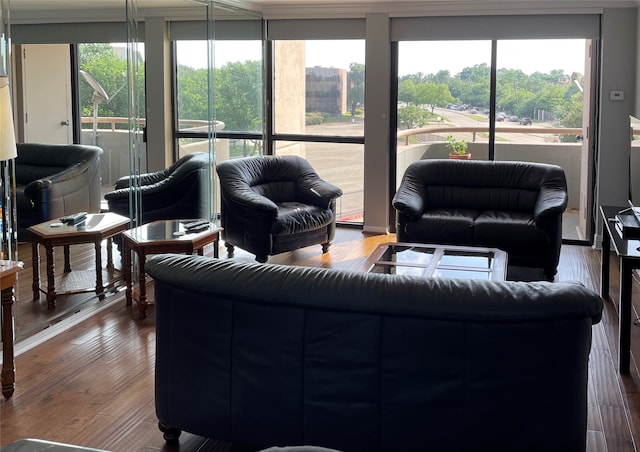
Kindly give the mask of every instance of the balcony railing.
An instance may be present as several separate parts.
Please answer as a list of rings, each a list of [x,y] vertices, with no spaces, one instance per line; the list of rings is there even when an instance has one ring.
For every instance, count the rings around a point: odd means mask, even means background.
[[[471,142],[477,142],[477,134],[484,133],[489,134],[489,127],[474,127],[441,126],[437,125],[425,127],[401,130],[397,132],[397,139],[404,139],[404,144],[409,146],[410,137],[423,134],[446,134],[462,132],[468,132],[472,134]],[[582,135],[583,131],[581,128],[541,127],[521,126],[523,127],[495,127],[496,134],[500,133],[519,134],[534,134],[557,135],[571,135],[575,136]]]
[[[569,189],[570,209],[579,209],[580,191],[580,164],[582,156],[582,143],[559,143],[561,135],[577,136],[582,134],[582,129],[574,128],[518,126],[496,126],[496,134],[500,136],[495,142],[495,159],[507,160],[537,161],[557,164],[565,169]],[[439,124],[419,128],[397,131],[398,140],[397,169],[396,178],[399,182],[407,166],[415,160],[430,158],[447,158],[448,154],[445,139],[450,134],[468,136],[469,150],[475,159],[488,159],[487,135],[489,131],[487,126],[459,127]],[[120,124],[127,124],[129,118],[109,117],[99,117],[98,122],[101,127],[97,131],[97,144],[104,149],[102,175],[105,185],[112,183],[119,177],[128,174],[128,130],[116,126]],[[350,222],[362,222],[363,214],[363,206],[356,206],[349,200],[362,199],[363,187],[345,193],[345,198],[338,205],[338,217]],[[330,150],[317,157],[312,163],[319,171],[324,166],[335,164],[343,149],[336,149],[334,153]],[[207,151],[206,140],[194,140],[181,146],[180,154],[197,151]],[[219,159],[231,158],[228,148],[230,140],[219,140],[216,149],[216,154]],[[206,131],[207,121],[180,121],[183,129],[190,126]],[[92,142],[92,129],[83,129],[83,142]],[[525,143],[517,138],[526,135],[540,135],[526,140],[531,142]],[[82,124],[93,124],[93,118],[82,118]],[[340,187],[340,180],[330,181]],[[417,141],[417,136],[422,136],[424,141]],[[225,125],[221,122],[216,128]]]

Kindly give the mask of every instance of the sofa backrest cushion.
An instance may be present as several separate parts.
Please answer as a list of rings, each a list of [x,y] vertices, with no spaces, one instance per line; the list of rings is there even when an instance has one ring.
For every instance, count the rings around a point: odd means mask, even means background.
[[[412,163],[406,172],[424,185],[425,203],[429,208],[453,207],[480,210],[492,210],[532,212],[541,189],[554,184],[564,185],[566,191],[563,171],[559,166],[527,162],[495,161],[424,160]]]
[[[78,163],[91,161],[100,157],[103,151],[98,147],[86,145],[70,145],[54,144],[32,143],[17,143],[17,156],[15,162],[15,167],[16,183],[19,185],[26,185],[38,179],[46,179],[52,175],[56,174]]]
[[[256,193],[269,199],[275,203],[280,203],[290,201],[299,201],[302,195],[299,191],[299,181],[310,173],[314,173],[313,169],[305,159],[292,155],[274,156],[252,157],[230,160],[219,164],[217,170],[225,184],[236,184],[241,187],[248,187]]]

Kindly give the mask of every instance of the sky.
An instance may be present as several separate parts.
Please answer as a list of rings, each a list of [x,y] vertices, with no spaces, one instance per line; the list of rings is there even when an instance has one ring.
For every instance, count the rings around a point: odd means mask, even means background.
[[[399,44],[399,76],[421,72],[425,74],[434,74],[443,69],[449,70],[452,76],[458,73],[464,68],[484,63],[490,66],[491,41],[450,41],[410,42],[406,41]],[[500,40],[498,44],[498,68],[520,69],[526,74],[537,72],[547,73],[553,70],[560,69],[569,75],[574,72],[584,74],[584,40]],[[306,66],[335,67],[347,69],[352,62],[364,63],[365,45],[363,40],[345,40],[341,41],[307,41],[306,52]],[[215,51],[215,63],[218,67],[230,62],[257,60],[261,58],[261,46],[259,41],[217,41]],[[178,44],[179,63],[196,68],[206,67],[206,42],[182,41]]]

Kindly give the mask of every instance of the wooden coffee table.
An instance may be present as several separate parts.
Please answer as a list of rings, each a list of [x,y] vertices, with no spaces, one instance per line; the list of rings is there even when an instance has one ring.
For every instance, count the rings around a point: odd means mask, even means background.
[[[100,298],[104,298],[104,288],[102,268],[101,245],[103,240],[107,239],[107,270],[114,271],[112,255],[112,237],[126,230],[129,226],[129,218],[110,212],[108,213],[88,214],[84,223],[76,225],[60,225],[59,219],[48,221],[28,228],[32,245],[33,277],[32,287],[34,300],[39,299],[41,291],[46,293],[48,308],[53,310],[57,294],[65,294],[85,292],[94,290]],[[93,243],[95,247],[95,277],[94,270],[83,270],[71,272],[69,245]],[[54,250],[56,246],[64,246],[64,276],[56,278],[54,266]],[[44,246],[46,253],[47,286],[45,291],[40,286],[40,268],[39,245]],[[107,286],[120,278],[119,274],[117,278],[107,281]]]
[[[501,250],[493,248],[473,247],[431,244],[425,244],[394,242],[388,242],[377,246],[368,258],[365,265],[367,272],[430,277],[478,279],[502,281],[506,279],[507,263],[507,253]]]
[[[199,255],[203,255],[203,248],[209,244],[213,244],[214,257],[219,257],[218,245],[221,228],[213,224],[209,225],[208,229],[195,233],[185,233],[184,225],[198,220],[193,218],[186,220],[162,220],[149,223],[126,231],[122,234],[123,242],[123,270],[127,287],[126,292],[126,302],[129,307],[134,299],[138,304],[140,319],[146,318],[146,308],[154,303],[147,296],[147,285],[145,269],[146,255],[164,253],[179,253],[192,254],[196,251]],[[139,282],[137,292],[133,291],[131,251],[136,253],[139,259],[138,278]]]

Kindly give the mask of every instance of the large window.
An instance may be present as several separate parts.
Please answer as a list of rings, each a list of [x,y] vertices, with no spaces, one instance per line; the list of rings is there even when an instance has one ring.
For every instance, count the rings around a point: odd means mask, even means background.
[[[446,143],[449,136],[457,140],[463,140],[472,145],[468,148],[476,158],[487,159],[488,153],[490,102],[491,41],[424,41],[424,42],[399,42],[398,85],[398,157],[400,162],[416,160],[412,155],[417,151],[426,150],[422,158],[444,158],[449,152]],[[406,165],[400,164],[398,168],[402,174]],[[429,55],[429,58],[416,58],[416,55]]]
[[[410,41],[398,43],[398,99],[397,184],[409,163],[421,158],[447,158],[451,150],[447,139],[465,140],[472,159],[517,160],[557,164],[565,170],[569,194],[569,203],[564,219],[563,239],[582,240],[587,236],[587,222],[578,220],[590,217],[586,201],[589,151],[584,142],[588,125],[583,119],[588,108],[591,92],[588,74],[590,63],[586,60],[588,39],[533,39],[528,40],[466,41]],[[415,58],[419,55],[431,55],[428,59]]]
[[[344,194],[338,205],[338,221],[348,223],[363,223],[364,177],[364,125],[365,117],[364,94],[364,40],[281,40],[273,42],[273,138],[275,154],[294,154],[304,156],[324,179],[343,189]]]
[[[263,73],[262,42],[255,40],[216,40],[214,46],[214,59],[213,84],[214,112],[216,136],[216,160],[221,161],[230,158],[262,154],[263,106]],[[177,104],[179,143],[179,156],[196,151],[206,152],[208,144],[207,136],[208,126],[208,104],[207,41],[182,40],[176,42],[177,78]]]
[[[80,143],[100,146],[104,151],[101,166],[102,184],[108,187],[112,186],[118,178],[129,175],[131,170],[129,158],[129,121],[130,113],[127,66],[127,47],[125,43],[86,43],[78,45],[79,74],[79,101],[81,130]],[[138,91],[144,93],[144,70],[139,70],[135,82],[138,87]],[[144,65],[144,46],[139,44],[139,61]],[[141,95],[138,111],[145,112],[145,98]]]

